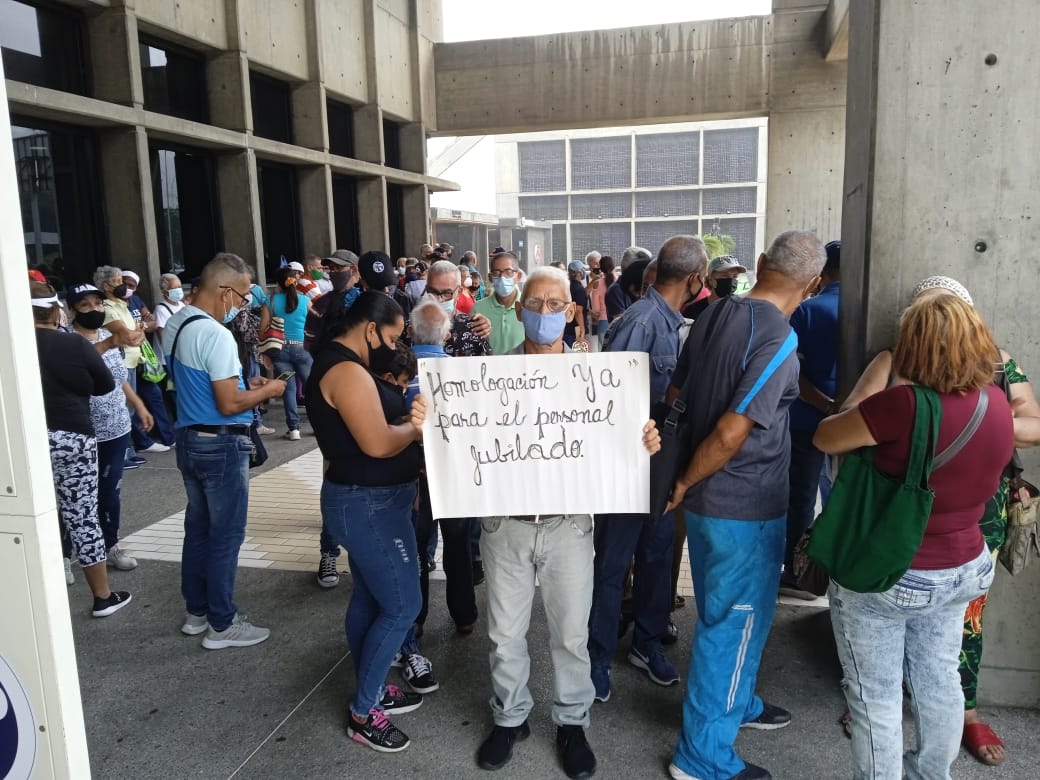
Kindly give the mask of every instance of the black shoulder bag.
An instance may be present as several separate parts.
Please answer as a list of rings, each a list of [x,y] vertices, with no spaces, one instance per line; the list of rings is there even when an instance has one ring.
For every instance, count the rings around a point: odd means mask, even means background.
[[[650,514],[652,520],[662,517],[671,498],[672,491],[681,471],[685,469],[693,452],[691,437],[691,426],[687,414],[690,404],[695,366],[692,349],[682,390],[669,406],[664,402],[656,403],[652,415],[659,427],[661,438],[661,449],[650,458]],[[709,343],[718,320],[718,316],[729,299],[725,298],[715,306],[710,316],[706,330],[703,343]]]

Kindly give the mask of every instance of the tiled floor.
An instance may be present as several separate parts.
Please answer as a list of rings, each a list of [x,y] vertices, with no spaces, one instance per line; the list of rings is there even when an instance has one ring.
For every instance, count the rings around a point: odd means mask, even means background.
[[[294,571],[316,571],[320,557],[319,542],[321,523],[319,500],[322,477],[322,457],[318,448],[251,479],[250,498],[246,536],[239,555],[239,566]],[[183,536],[183,510],[122,539],[121,544],[135,558],[170,561],[180,561]],[[684,552],[678,590],[681,595],[692,599],[693,593],[688,557]],[[810,602],[781,596],[780,602],[801,606],[827,606],[826,598]],[[443,579],[443,574],[439,568],[430,574],[433,580]],[[340,556],[340,569],[346,569],[346,556]]]

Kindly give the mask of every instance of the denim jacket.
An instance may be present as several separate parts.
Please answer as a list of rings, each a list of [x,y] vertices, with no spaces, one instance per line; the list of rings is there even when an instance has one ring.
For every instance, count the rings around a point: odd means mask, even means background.
[[[675,369],[681,346],[680,330],[684,323],[682,315],[670,307],[654,288],[650,287],[645,296],[632,304],[609,328],[604,349],[608,352],[627,351],[644,351],[650,355],[650,392],[652,404],[663,400],[672,374]]]

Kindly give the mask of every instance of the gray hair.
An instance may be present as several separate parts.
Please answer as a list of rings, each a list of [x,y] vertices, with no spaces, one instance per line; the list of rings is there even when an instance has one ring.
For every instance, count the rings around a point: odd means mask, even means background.
[[[124,272],[118,267],[104,265],[98,267],[95,271],[93,277],[93,282],[96,287],[103,290],[105,284],[114,277],[118,277],[122,278]]]
[[[525,301],[534,282],[544,279],[549,280],[559,285],[564,294],[564,299],[571,301],[570,290],[570,281],[567,273],[557,268],[550,266],[538,266],[529,273],[525,281],[521,296],[521,301]]]
[[[441,275],[453,274],[456,280],[456,284],[461,283],[461,273],[459,267],[450,261],[446,260],[438,260],[431,264],[426,278]]]
[[[591,265],[591,262],[593,259],[598,260],[602,259],[602,254],[598,251],[594,250],[587,253],[584,258],[585,265]]]
[[[160,290],[165,292],[171,289],[171,283],[174,281],[180,283],[180,279],[176,274],[170,273],[165,273],[160,278]]]
[[[656,284],[668,284],[683,281],[693,274],[703,272],[707,264],[708,256],[706,246],[700,238],[690,235],[676,235],[665,241],[658,253],[656,269],[657,273]]]
[[[420,303],[413,309],[410,320],[413,345],[443,345],[452,327],[452,317],[435,301],[427,300]]]
[[[642,259],[651,260],[652,256],[649,250],[638,246],[630,246],[624,250],[621,259],[621,266],[622,270],[626,270],[632,263]]]
[[[233,281],[237,281],[236,277],[252,278],[250,268],[241,257],[235,254],[226,252],[220,252],[203,267],[201,275],[200,288],[211,290],[218,288],[221,284],[228,284]]]
[[[796,283],[806,283],[821,273],[826,261],[826,253],[823,245],[814,233],[809,231],[791,230],[782,233],[776,237],[765,253],[765,263],[768,268]]]
[[[474,251],[470,251],[463,252],[462,259],[468,261],[472,261],[472,263],[467,262],[467,264],[472,265],[476,265],[477,257]]]

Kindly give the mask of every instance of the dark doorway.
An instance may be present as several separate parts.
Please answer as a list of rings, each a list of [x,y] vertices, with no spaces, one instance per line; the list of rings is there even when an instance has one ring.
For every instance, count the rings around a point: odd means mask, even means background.
[[[262,234],[264,249],[264,265],[268,281],[275,278],[283,260],[288,261],[299,260],[303,254],[300,236],[296,170],[288,166],[262,161],[257,162]]]
[[[386,187],[387,193],[387,204],[389,239],[389,254],[392,259],[402,256],[407,256],[407,249],[404,238],[404,193],[402,185],[387,183]],[[419,251],[416,246],[413,251]]]
[[[198,275],[203,267],[219,250],[222,244],[214,165],[210,153],[189,148],[164,146],[150,148],[150,159],[161,270],[182,275],[184,279],[190,279]],[[229,247],[228,251],[236,251],[235,247]]]
[[[336,248],[348,249],[360,255],[365,249],[360,244],[358,222],[358,208],[356,178],[343,175],[332,175],[332,182],[334,222],[336,238]]]

